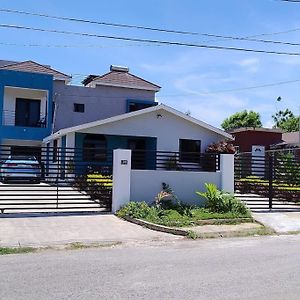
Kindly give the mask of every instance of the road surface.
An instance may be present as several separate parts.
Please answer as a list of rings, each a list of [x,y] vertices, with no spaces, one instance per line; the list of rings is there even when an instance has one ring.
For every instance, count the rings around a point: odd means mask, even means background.
[[[0,256],[0,299],[143,299],[284,299],[300,299],[300,235],[261,237],[188,241],[184,240],[166,243],[162,245],[150,244],[133,244],[112,248],[104,248],[79,250],[49,251],[32,254]]]

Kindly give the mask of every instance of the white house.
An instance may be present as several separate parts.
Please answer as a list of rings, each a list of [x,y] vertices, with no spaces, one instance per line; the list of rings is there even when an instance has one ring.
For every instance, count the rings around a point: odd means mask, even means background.
[[[195,152],[204,153],[208,145],[225,139],[232,140],[232,136],[224,131],[183,113],[163,104],[140,110],[77,126],[60,130],[53,134],[43,140],[44,145],[49,144],[51,146],[56,145],[69,148],[83,148],[86,146],[97,149],[125,149],[149,151],[191,152]]]

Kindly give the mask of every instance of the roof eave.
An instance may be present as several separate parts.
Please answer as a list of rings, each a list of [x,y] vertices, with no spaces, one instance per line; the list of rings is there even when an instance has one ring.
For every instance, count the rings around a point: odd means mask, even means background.
[[[98,82],[95,80],[91,82],[93,82],[96,86],[107,86],[123,88],[136,89],[140,90],[144,90],[158,92],[160,91],[160,88],[158,87],[143,87],[134,85],[116,84],[112,83]]]

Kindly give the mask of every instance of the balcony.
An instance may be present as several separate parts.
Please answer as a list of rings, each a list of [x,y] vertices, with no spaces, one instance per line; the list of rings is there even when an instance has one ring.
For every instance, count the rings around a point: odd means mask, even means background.
[[[47,124],[46,119],[47,121],[47,115],[42,113],[38,116],[34,115],[28,115],[24,118],[21,120],[16,119],[16,111],[4,110],[3,113],[2,125],[5,126],[17,126],[28,127],[41,128],[45,128]]]

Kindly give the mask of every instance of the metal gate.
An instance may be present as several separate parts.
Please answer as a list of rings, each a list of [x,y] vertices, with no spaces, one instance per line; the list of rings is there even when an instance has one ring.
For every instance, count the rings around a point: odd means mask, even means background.
[[[75,148],[57,147],[38,147],[0,146],[0,209],[1,213],[12,212],[30,212],[35,211],[42,212],[65,211],[75,212],[80,211],[90,212],[107,211],[111,211],[112,193],[112,152],[105,149],[93,148]]]
[[[300,149],[288,149],[290,150],[270,151],[266,151],[265,156],[256,156],[251,153],[240,153],[235,156],[235,191],[238,197],[246,203],[251,210],[273,210],[300,211]]]

